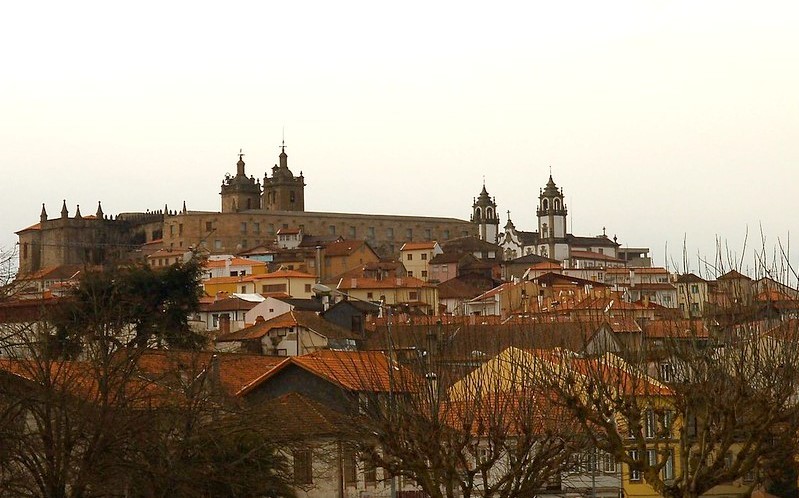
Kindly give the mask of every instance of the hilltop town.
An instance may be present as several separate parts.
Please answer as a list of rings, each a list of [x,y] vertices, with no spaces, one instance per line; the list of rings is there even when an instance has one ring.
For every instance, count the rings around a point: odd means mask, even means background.
[[[61,410],[107,411],[126,438],[143,432],[139,416],[170,418],[164,406],[227,433],[203,432],[196,441],[210,435],[233,442],[218,453],[200,453],[211,468],[248,446],[226,422],[269,442],[257,445],[263,459],[221,471],[214,486],[235,475],[252,496],[603,496],[745,496],[796,480],[790,464],[799,427],[797,327],[799,292],[765,270],[754,276],[720,266],[715,276],[673,272],[653,264],[647,247],[623,247],[614,234],[569,234],[567,196],[551,175],[543,179],[534,206],[538,226],[519,231],[508,214],[501,228],[499,204],[484,185],[472,201],[468,220],[441,217],[305,211],[305,175],[291,171],[284,147],[274,167],[261,178],[247,175],[243,154],[221,182],[219,212],[168,209],[108,215],[99,202],[93,215],[64,204],[56,217],[43,204],[38,222],[19,231],[18,273],[0,299],[1,406],[22,391],[36,392],[8,417],[18,424],[39,414],[53,390],[71,402],[58,405]],[[55,477],[67,489],[138,490],[148,482],[173,486],[154,477],[174,454],[126,453],[112,462],[91,459],[87,447],[76,451],[94,481],[73,482],[72,470]],[[0,472],[0,484],[20,486],[36,472],[15,461]],[[105,465],[111,474],[125,458],[143,472],[119,484],[94,471]],[[269,490],[250,472],[257,464],[276,469]],[[204,482],[203,472],[185,462],[186,489]],[[206,484],[202,494],[238,495]],[[91,429],[69,426],[80,439]],[[113,395],[98,396],[106,385],[115,386]]]

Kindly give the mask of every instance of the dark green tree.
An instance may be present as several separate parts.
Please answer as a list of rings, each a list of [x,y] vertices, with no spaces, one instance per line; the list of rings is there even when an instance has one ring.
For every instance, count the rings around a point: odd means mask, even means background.
[[[198,310],[201,288],[199,284],[203,261],[195,257],[188,261],[161,269],[154,269],[142,263],[119,266],[101,271],[89,271],[84,274],[75,290],[65,304],[56,311],[53,318],[56,331],[49,344],[51,353],[56,356],[73,357],[88,343],[103,344],[105,349],[111,351],[121,347],[164,347],[184,349],[199,349],[205,344],[205,337],[192,330],[188,322],[189,316]]]

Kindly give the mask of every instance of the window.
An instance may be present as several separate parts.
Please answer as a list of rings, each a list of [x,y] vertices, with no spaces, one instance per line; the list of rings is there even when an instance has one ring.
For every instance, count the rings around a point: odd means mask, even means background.
[[[205,228],[207,232],[209,232],[213,230],[213,223],[209,221],[208,220],[205,224]]]
[[[367,487],[376,485],[377,477],[376,468],[375,463],[368,459],[367,459],[363,461],[364,473],[364,480]]]
[[[413,236],[413,230],[412,228],[408,228],[407,230],[406,228],[406,238],[408,241],[412,240]]]
[[[351,448],[345,448],[343,452],[342,461],[344,485],[353,487],[357,485],[357,465],[356,452]]]
[[[691,303],[690,306],[690,310],[693,312],[697,312],[699,311],[699,307],[698,303]]]
[[[183,224],[179,224],[178,229],[179,235],[182,235],[183,233]]]
[[[410,291],[409,294],[409,298],[411,301],[415,301],[418,300],[418,292],[416,291]]]
[[[406,260],[410,261],[413,260],[413,254],[409,253],[406,256]]]
[[[247,233],[247,222],[241,222],[240,225],[240,233]]]
[[[375,228],[373,227],[368,227],[367,232],[367,238],[372,239],[376,238],[375,237]]]
[[[222,248],[222,244],[220,239],[219,241],[218,239],[214,241],[214,247],[217,251],[218,250]]]
[[[353,239],[356,238],[356,227],[354,226],[350,226],[348,230],[348,233],[349,237]]]
[[[432,238],[432,234],[431,229],[425,229],[424,234],[425,232],[425,240],[430,241]]]
[[[634,482],[641,481],[641,472],[637,465],[631,464],[627,467],[629,467],[629,481]],[[629,452],[630,459],[635,462],[638,458],[638,450],[633,450]]]
[[[289,201],[292,203],[294,203],[296,199],[295,191],[290,191],[289,196]]]
[[[615,474],[616,470],[616,461],[614,455],[608,453],[604,453],[602,460],[602,470],[606,473]]]
[[[254,222],[253,225],[253,230],[255,234],[260,233],[260,223],[258,222]]]
[[[421,260],[426,261],[428,257],[427,253],[422,253],[421,256]]]
[[[413,277],[413,271],[408,271],[407,274],[408,277]]]
[[[660,363],[660,380],[663,382],[671,382],[673,378],[673,365],[669,363]]]
[[[329,234],[332,235],[336,235],[336,229],[335,225],[329,225],[328,230]]]
[[[373,292],[367,292],[367,299],[369,300],[373,299]]]
[[[393,228],[387,228],[386,232],[386,236],[388,240],[393,240],[394,236],[394,232]]]
[[[269,284],[267,285],[262,285],[262,293],[269,293],[286,292],[286,284]]]
[[[699,289],[697,284],[692,284],[691,287],[691,293],[693,294],[697,294],[699,293]]]
[[[313,484],[312,461],[312,454],[310,449],[303,449],[301,450],[295,450],[293,453],[294,484]]]
[[[666,461],[665,465],[662,470],[662,477],[664,481],[670,481],[674,479],[674,454],[673,450],[670,450],[668,455]]]
[[[444,230],[442,235],[444,240],[448,240],[450,237],[450,231],[448,230]]]
[[[655,415],[654,411],[650,408],[645,411],[645,437],[650,439],[655,437],[656,430]]]
[[[425,270],[422,270],[421,273],[421,277],[423,278],[427,278],[428,274],[429,273]]]
[[[312,287],[311,284],[305,284],[304,289],[304,290],[306,293],[310,293],[312,289],[310,288]]]

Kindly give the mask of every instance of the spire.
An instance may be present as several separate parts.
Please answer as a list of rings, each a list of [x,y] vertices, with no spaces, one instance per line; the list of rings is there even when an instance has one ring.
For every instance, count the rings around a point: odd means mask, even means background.
[[[45,205],[46,204],[42,203],[42,209],[40,215],[40,222],[44,222],[47,221],[48,217],[45,207]]]
[[[245,176],[245,161],[244,163],[243,158],[244,152],[243,154],[242,149],[240,149],[239,155],[239,159],[237,163],[237,176]]]
[[[76,210],[76,212],[74,218],[77,219],[81,219],[82,217],[80,212],[80,208],[78,203]]]
[[[66,205],[66,201],[64,199],[62,206],[61,214],[61,218],[68,218],[68,210]]]
[[[184,199],[182,209],[182,214],[186,214],[187,212],[186,202]]]
[[[163,212],[164,216],[165,216],[169,215],[168,206],[166,203]]]
[[[283,140],[283,141],[280,147],[281,147],[281,152],[279,156],[280,162],[280,168],[284,169],[288,169],[287,162],[287,155],[285,152],[286,145],[285,144],[285,140]]]
[[[102,219],[104,215],[101,205],[101,203],[102,202],[98,201],[98,205],[97,210],[95,215],[98,219]]]

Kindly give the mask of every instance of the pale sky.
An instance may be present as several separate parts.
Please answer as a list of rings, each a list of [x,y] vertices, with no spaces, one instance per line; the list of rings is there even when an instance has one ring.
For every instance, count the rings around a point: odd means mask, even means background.
[[[58,216],[62,199],[91,215],[100,199],[106,213],[180,207],[185,199],[190,210],[220,210],[219,187],[225,172],[234,172],[239,148],[244,148],[247,173],[260,178],[275,163],[284,131],[291,170],[306,174],[306,210],[446,216],[467,219],[483,181],[497,201],[503,227],[508,209],[518,230],[534,230],[536,198],[550,171],[566,196],[571,230],[575,235],[616,234],[623,245],[651,247],[656,264],[663,265],[665,247],[677,261],[686,239],[694,270],[697,253],[710,255],[719,236],[739,255],[745,232],[759,246],[761,225],[770,245],[797,233],[799,137],[799,6],[796,2],[686,2],[640,1],[624,2],[130,2],[15,2],[4,5],[0,28],[0,164],[6,177],[0,221],[0,247],[16,243],[15,231],[37,222],[42,201],[51,216]]]

